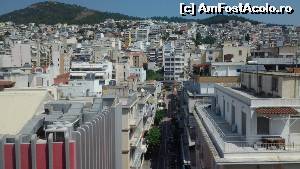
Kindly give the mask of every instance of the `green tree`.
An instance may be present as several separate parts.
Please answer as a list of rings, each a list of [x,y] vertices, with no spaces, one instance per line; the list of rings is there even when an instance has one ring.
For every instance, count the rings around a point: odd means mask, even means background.
[[[206,36],[204,39],[203,38],[201,42],[204,44],[214,44],[216,40],[214,37],[210,36]]]
[[[200,33],[199,32],[196,34],[196,38],[194,39],[193,40],[196,46],[200,45],[202,40],[202,37]]]
[[[159,125],[159,124],[165,116],[166,114],[165,110],[158,110],[155,115],[154,123],[156,126]]]
[[[245,41],[249,41],[248,42],[250,41],[250,36],[251,35],[247,34],[245,36]]]
[[[147,70],[146,75],[146,80],[155,80],[159,81],[163,80],[163,77],[162,70],[155,71],[151,70]]]
[[[154,127],[150,129],[145,138],[146,140],[146,142],[148,146],[148,152],[151,153],[156,152],[157,148],[158,149],[160,145],[161,134],[160,129],[159,127]]]
[[[165,41],[169,38],[170,34],[171,33],[167,32],[162,35],[162,40]]]

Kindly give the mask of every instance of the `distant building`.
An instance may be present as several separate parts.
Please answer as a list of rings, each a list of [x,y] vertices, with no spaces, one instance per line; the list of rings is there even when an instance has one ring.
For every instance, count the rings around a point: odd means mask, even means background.
[[[244,62],[213,62],[215,63],[211,63],[210,68],[211,76],[230,76],[239,76],[242,68],[245,64]]]
[[[143,82],[146,81],[146,70],[145,70],[142,68],[136,68],[132,67],[134,68],[130,68],[129,73],[131,77],[132,75],[137,77],[139,82]]]

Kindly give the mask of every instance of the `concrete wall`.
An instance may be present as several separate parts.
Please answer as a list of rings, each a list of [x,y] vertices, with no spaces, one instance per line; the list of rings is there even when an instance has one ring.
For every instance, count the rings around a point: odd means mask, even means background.
[[[247,55],[248,56],[250,56],[250,47],[242,46],[235,47],[233,46],[224,46],[223,49],[223,57],[228,54],[232,54],[233,56],[232,60],[230,61],[235,62],[246,62]],[[240,56],[240,51],[242,52]]]
[[[262,84],[261,88],[258,87],[258,83],[257,74],[255,73],[247,73],[243,72],[241,76],[241,85],[247,88],[247,89],[251,89],[255,91],[263,92],[265,95],[269,95],[271,97],[276,97],[278,96],[284,98],[298,98],[300,97],[299,88],[299,78],[288,77],[284,76],[266,75],[267,74],[258,73],[258,75],[262,80],[261,84]],[[276,91],[272,90],[272,78],[277,78],[278,80],[278,91]],[[251,86],[249,82],[249,81],[251,78]]]
[[[30,44],[15,44],[12,48],[12,66],[15,67],[21,67],[26,63],[32,64],[31,63],[31,51]]]
[[[211,74],[211,76],[240,76],[240,71],[242,66],[240,65],[212,65]]]

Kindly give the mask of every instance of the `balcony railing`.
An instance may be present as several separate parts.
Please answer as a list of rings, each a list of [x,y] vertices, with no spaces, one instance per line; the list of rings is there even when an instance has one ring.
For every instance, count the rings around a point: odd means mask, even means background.
[[[218,124],[206,109],[204,104],[203,106],[195,107],[196,112],[199,118],[202,122],[204,126],[210,137],[219,151],[220,149],[222,153],[237,153],[254,152],[258,153],[263,152],[261,153],[276,152],[300,152],[300,145],[295,143],[290,140],[287,143],[283,138],[284,142],[277,142],[268,143],[262,142],[262,138],[282,138],[278,135],[270,135],[248,136],[243,136],[236,133],[231,133],[233,134],[227,133],[225,134]]]
[[[296,61],[293,60],[295,60],[293,56],[293,58],[284,58],[280,57],[276,58],[275,57],[271,58],[255,58],[254,56],[253,60],[258,62],[258,64],[292,64]],[[298,63],[299,65],[299,62]]]
[[[144,154],[142,147],[142,142],[139,142],[139,145],[134,154],[133,160],[132,160],[131,164],[131,168],[134,169],[139,169],[141,167],[142,161],[142,157],[141,159],[143,152]]]

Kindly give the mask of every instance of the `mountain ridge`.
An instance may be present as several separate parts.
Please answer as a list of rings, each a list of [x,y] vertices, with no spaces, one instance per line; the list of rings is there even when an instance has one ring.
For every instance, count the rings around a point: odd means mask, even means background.
[[[91,9],[74,4],[70,4],[53,1],[46,1],[33,4],[25,8],[17,10],[1,15],[0,16],[0,21],[4,22],[9,21],[15,22],[17,24],[25,24],[33,22],[39,24],[48,24],[50,25],[59,23],[78,24],[95,24],[103,21],[107,19],[122,20],[137,20],[150,19],[167,21],[172,22],[196,22],[209,25],[216,23],[225,23],[230,20],[243,21],[248,21],[254,24],[258,24],[260,22],[245,18],[240,16],[232,15],[217,15],[213,16],[203,19],[192,19],[180,17],[167,17],[165,16],[161,17],[159,16],[146,18],[131,16],[123,14],[110,12],[103,12]]]

